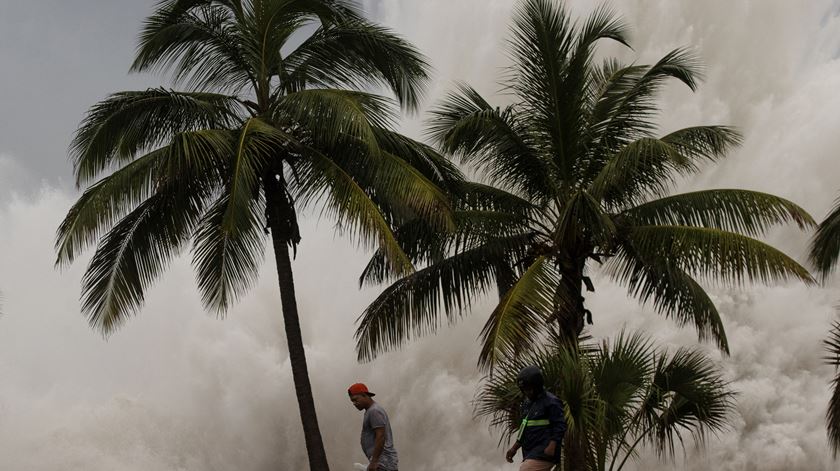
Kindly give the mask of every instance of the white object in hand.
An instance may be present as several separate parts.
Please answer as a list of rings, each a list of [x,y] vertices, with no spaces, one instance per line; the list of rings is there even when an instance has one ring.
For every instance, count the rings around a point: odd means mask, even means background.
[[[365,471],[369,468],[366,465],[358,463],[355,463],[354,466],[354,470],[361,471]]]

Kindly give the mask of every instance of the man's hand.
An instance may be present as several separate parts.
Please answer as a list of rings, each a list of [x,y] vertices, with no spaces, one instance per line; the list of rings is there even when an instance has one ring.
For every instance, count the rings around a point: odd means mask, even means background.
[[[378,471],[379,467],[379,462],[377,461],[371,461],[367,469],[369,470],[367,471]]]
[[[506,453],[506,460],[508,463],[512,463],[515,456],[518,450],[518,447],[519,446],[515,445],[509,449]]]
[[[554,456],[556,451],[556,442],[552,440],[544,450],[544,454],[548,456]]]

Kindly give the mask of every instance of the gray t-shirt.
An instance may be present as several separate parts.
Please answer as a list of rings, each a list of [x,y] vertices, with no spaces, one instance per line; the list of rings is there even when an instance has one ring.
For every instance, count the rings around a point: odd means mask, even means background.
[[[393,436],[389,420],[386,412],[379,404],[374,402],[365,412],[361,434],[361,443],[362,449],[367,458],[370,459],[373,453],[375,446],[375,428],[385,428],[385,441],[384,448],[379,461],[380,469],[384,471],[394,471],[398,470],[398,458],[397,453],[394,447]]]

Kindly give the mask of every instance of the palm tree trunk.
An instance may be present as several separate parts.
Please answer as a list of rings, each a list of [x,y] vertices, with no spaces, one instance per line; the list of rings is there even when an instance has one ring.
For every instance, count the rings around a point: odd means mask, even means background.
[[[585,314],[584,299],[582,295],[583,285],[583,267],[575,266],[562,271],[562,279],[561,283],[563,291],[563,295],[569,298],[571,306],[566,303],[559,303],[563,305],[557,314],[560,332],[561,337],[567,341],[570,345],[577,345],[579,337],[584,327]]]
[[[571,346],[577,349],[579,336],[583,330],[585,315],[584,299],[582,295],[583,285],[583,266],[574,263],[562,271],[562,288],[571,302],[571,306],[566,306],[558,312],[558,319],[561,338]],[[586,471],[586,437],[580,437],[576,432],[567,434],[564,440],[564,467],[566,471]]]
[[[301,331],[295,292],[293,274],[289,252],[290,242],[295,244],[300,241],[293,206],[286,195],[281,182],[269,175],[264,181],[266,196],[266,212],[268,225],[271,232],[281,298],[282,311],[289,352],[289,356],[304,434],[305,442],[311,471],[330,471],[318,422],[308,371]]]
[[[585,445],[581,439],[574,434],[570,433],[567,433],[564,442],[563,459],[564,457],[564,467],[565,471],[584,471],[587,469],[586,464],[586,458]]]

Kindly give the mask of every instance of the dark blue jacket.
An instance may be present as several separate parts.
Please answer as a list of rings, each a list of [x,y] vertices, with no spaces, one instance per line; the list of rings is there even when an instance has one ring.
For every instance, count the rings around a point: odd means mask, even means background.
[[[560,462],[561,449],[566,429],[566,423],[564,413],[564,405],[557,397],[548,392],[544,392],[533,401],[527,399],[522,406],[522,419],[529,421],[520,429],[521,433],[517,440],[523,450],[523,459],[534,459],[556,463]],[[551,439],[556,442],[554,456],[543,454]]]

